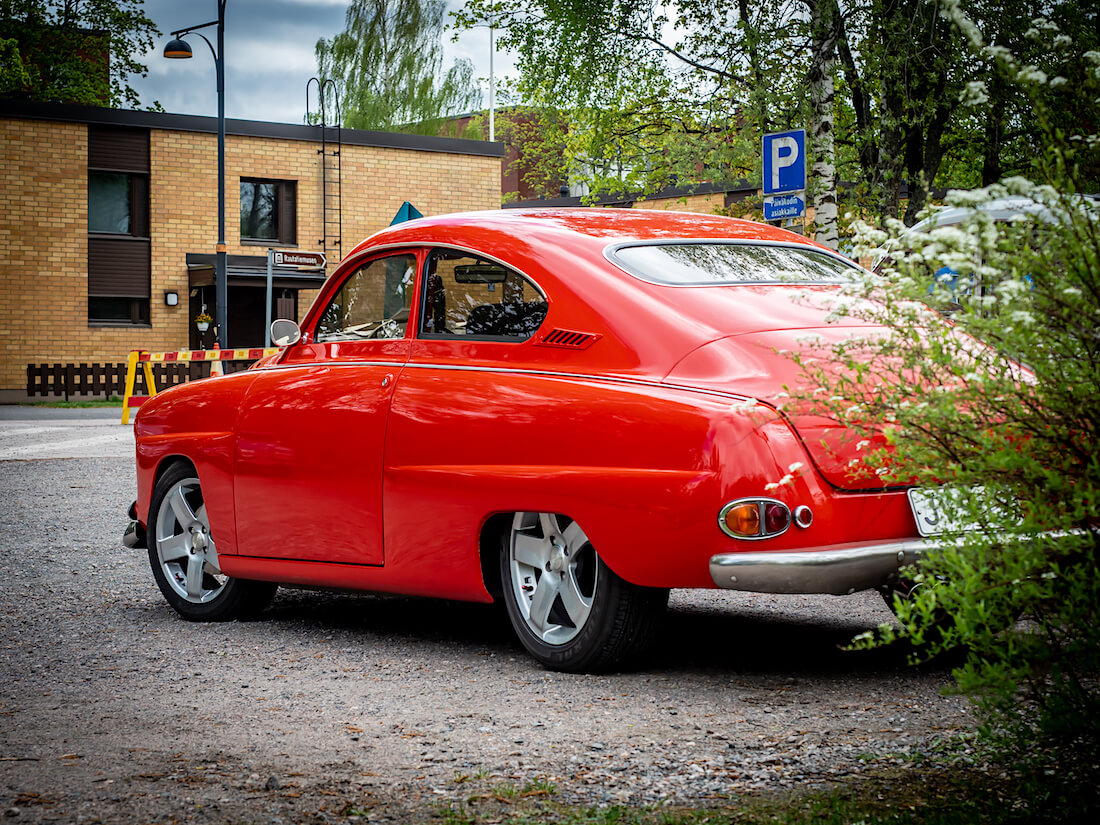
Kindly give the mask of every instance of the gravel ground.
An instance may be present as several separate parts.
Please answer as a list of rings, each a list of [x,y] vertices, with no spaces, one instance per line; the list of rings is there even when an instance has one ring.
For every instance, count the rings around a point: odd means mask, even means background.
[[[928,747],[971,724],[964,699],[940,695],[949,678],[942,669],[908,669],[896,653],[852,654],[838,648],[851,636],[890,618],[877,595],[790,598],[675,590],[658,642],[639,669],[605,677],[549,673],[525,656],[508,631],[504,614],[492,606],[283,590],[260,622],[203,625],[184,623],[167,607],[153,583],[145,554],[121,549],[119,539],[134,485],[128,430],[102,417],[22,421],[0,414],[0,540],[5,562],[0,589],[0,807],[10,822],[117,822],[270,823],[422,820],[469,797],[554,787],[553,801],[582,804],[709,804],[733,794],[821,784]],[[59,427],[48,433],[27,433],[37,426]],[[55,444],[20,453],[19,446]]]

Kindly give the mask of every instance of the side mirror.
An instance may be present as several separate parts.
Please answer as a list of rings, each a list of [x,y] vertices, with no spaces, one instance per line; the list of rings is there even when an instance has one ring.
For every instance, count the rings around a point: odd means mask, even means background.
[[[296,322],[292,320],[283,319],[279,319],[272,322],[270,333],[271,340],[273,345],[281,347],[293,345],[301,340],[302,336],[301,330]]]

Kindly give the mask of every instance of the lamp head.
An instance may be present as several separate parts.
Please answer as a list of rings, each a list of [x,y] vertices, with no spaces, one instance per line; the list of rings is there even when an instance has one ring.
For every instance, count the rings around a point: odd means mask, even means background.
[[[164,48],[163,55],[165,58],[176,59],[188,59],[192,57],[192,50],[189,44],[181,39],[177,38],[170,41]]]

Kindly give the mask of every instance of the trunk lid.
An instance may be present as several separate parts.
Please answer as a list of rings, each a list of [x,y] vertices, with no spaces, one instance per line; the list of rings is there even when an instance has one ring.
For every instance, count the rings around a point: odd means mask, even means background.
[[[762,401],[780,410],[799,437],[819,473],[834,487],[850,491],[882,489],[883,483],[866,462],[867,455],[887,444],[884,431],[878,429],[869,437],[824,413],[824,402],[820,407],[804,400],[795,406],[790,403],[791,396],[810,399],[828,392],[826,388],[812,385],[793,355],[797,354],[806,362],[811,359],[828,374],[837,374],[843,368],[831,354],[835,344],[857,337],[885,335],[887,330],[873,325],[849,324],[741,333],[714,340],[698,348],[682,359],[664,378],[667,383],[734,393]],[[868,382],[880,382],[881,378],[868,378]]]

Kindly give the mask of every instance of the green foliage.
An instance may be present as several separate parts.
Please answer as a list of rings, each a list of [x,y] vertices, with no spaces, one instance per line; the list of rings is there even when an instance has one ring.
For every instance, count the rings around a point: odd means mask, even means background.
[[[144,12],[142,0],[0,0],[0,22],[5,44],[14,39],[19,53],[13,55],[10,46],[0,47],[0,93],[30,99],[104,106],[136,108],[140,103],[138,94],[127,81],[131,74],[147,75],[147,67],[136,58],[152,48],[159,31]]]
[[[498,44],[518,54],[521,76],[514,92],[538,117],[524,116],[522,142],[515,145],[530,176],[529,182],[541,194],[556,196],[559,184],[566,181],[592,193],[652,192],[666,185],[721,180],[736,180],[756,174],[757,159],[749,136],[737,128],[742,119],[732,92],[739,84],[724,69],[710,70],[692,56],[686,62],[672,57],[662,32],[671,23],[666,11],[641,0],[606,0],[590,3],[563,3],[552,0],[523,3],[518,0],[475,0],[456,16],[460,25],[473,26],[492,19],[502,33]]]
[[[1029,112],[1030,98],[999,79],[993,56],[973,53],[933,0],[797,0],[791,3],[627,0],[469,0],[456,20],[467,27],[492,19],[502,33],[498,44],[518,55],[520,100],[569,125],[557,171],[543,170],[541,178],[587,183],[592,191],[652,190],[671,184],[760,178],[760,135],[811,123],[810,70],[823,44],[835,43],[833,58],[835,161],[840,179],[857,184],[841,192],[850,204],[881,214],[902,214],[911,225],[924,202],[924,186],[975,186],[1024,171],[1041,148],[1042,135]],[[1040,10],[1073,35],[1081,51],[1100,47],[1098,5],[1077,0],[966,0],[964,6],[996,42],[1041,67],[1060,58],[1062,47],[1046,51],[1027,35]],[[960,108],[961,99],[971,83],[984,83],[988,103],[982,107]],[[1082,113],[1054,105],[1065,90],[1047,89],[1047,99],[1067,130]],[[834,27],[827,38],[813,36],[809,22],[814,8]],[[1082,170],[1082,181],[1100,187],[1096,170]],[[1075,67],[1064,76],[1077,84],[1086,67]],[[900,200],[904,183],[909,183],[909,202]]]
[[[421,134],[439,134],[446,117],[470,111],[480,105],[480,94],[472,75],[472,64],[467,60],[459,60],[441,77],[442,57],[441,36],[445,3],[441,0],[355,0],[348,6],[345,31],[328,40],[322,38],[315,44],[320,78],[334,80],[341,97],[344,125],[350,128],[396,131]]]
[[[1093,107],[1100,96],[1100,53],[1074,47],[1052,22],[1036,21],[1037,36],[1061,59],[1045,73],[1001,47],[988,47],[981,31],[954,2],[946,10],[973,48],[996,62],[1004,83],[1026,99],[1045,148],[1033,162],[1033,182],[1018,176],[978,191],[952,193],[948,201],[974,210],[966,223],[916,232],[889,220],[884,231],[856,223],[861,252],[887,254],[878,272],[851,284],[833,308],[837,315],[859,318],[891,334],[870,334],[802,358],[812,391],[798,393],[792,404],[822,407],[869,442],[886,443],[866,459],[886,486],[944,487],[943,510],[956,529],[945,536],[945,548],[926,557],[912,577],[919,585],[910,601],[896,600],[898,623],[858,640],[863,647],[906,638],[920,659],[961,650],[962,662],[954,671],[958,689],[976,702],[984,741],[1002,756],[1019,760],[1048,792],[1073,792],[1095,805],[1100,754],[1100,421],[1100,203],[1078,195],[1082,170],[1097,168],[1100,141],[1095,134],[1068,134],[1061,129],[1062,106]],[[1008,197],[1023,198],[1025,218],[997,223],[982,203]],[[1069,93],[1063,72],[1076,71],[1081,82]],[[982,88],[973,88],[975,104],[984,105]]]
[[[14,39],[0,39],[0,96],[13,97],[23,94],[29,89],[32,81],[22,62],[18,41]]]

